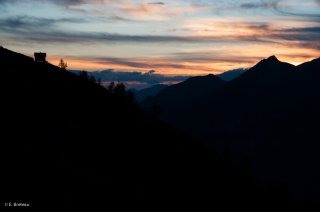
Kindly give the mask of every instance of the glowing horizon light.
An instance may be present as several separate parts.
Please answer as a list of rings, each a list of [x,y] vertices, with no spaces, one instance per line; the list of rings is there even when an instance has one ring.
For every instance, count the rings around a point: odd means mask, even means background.
[[[31,0],[27,1],[0,1],[0,24],[1,46],[29,55],[40,50],[48,53],[48,61],[56,65],[61,58],[67,61],[69,69],[85,70],[90,71],[110,69],[121,71],[141,71],[156,70],[159,74],[170,75],[202,75],[211,73],[215,74],[238,68],[249,68],[264,58],[275,55],[281,60],[296,65],[320,57],[320,46],[319,42],[320,32],[320,5],[318,0],[307,0],[303,2],[296,0],[284,0],[280,1],[268,0],[264,1],[244,0],[235,1],[229,0],[224,0],[217,2],[206,0],[196,3],[192,0],[184,1],[180,0],[174,1],[165,0],[161,1],[123,0],[116,1],[102,0],[60,1],[46,0],[48,1]]]

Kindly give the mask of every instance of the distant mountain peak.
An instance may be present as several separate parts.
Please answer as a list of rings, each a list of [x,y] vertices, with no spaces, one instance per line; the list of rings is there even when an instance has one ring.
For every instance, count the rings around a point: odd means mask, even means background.
[[[295,66],[291,64],[283,62],[278,60],[276,56],[274,56],[274,55],[262,60],[243,74],[238,78],[240,81],[244,80],[246,84],[248,79],[256,85],[263,86],[273,86],[278,83],[278,84],[282,83],[291,77],[294,72],[295,68]]]
[[[270,56],[270,57],[266,59],[266,61],[273,62],[279,62],[278,58],[274,55]]]
[[[213,74],[209,74],[205,76],[203,76],[203,78],[210,79],[219,79],[219,80],[221,79],[217,76]]]
[[[189,81],[196,82],[194,81],[201,82],[207,81],[210,80],[208,81],[216,80],[220,80],[218,81],[222,80],[217,76],[213,74],[207,74],[209,75],[195,76],[191,77],[186,80],[187,81],[185,81],[181,83],[187,82],[191,82]]]
[[[274,66],[282,66],[284,64],[289,64],[284,62],[283,62],[278,59],[275,55],[273,55],[271,56],[266,59],[261,60],[256,66],[259,66],[261,69],[261,66],[265,68],[265,66],[269,66],[267,67]],[[292,66],[291,63],[290,65]]]

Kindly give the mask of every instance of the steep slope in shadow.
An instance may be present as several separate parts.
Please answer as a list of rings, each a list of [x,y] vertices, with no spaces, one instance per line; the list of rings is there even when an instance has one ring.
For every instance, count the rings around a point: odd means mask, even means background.
[[[229,81],[233,80],[241,75],[246,72],[246,69],[237,69],[233,70],[227,71],[217,75],[217,76],[223,80],[228,81]]]
[[[171,86],[161,91],[156,97],[156,103],[164,110],[171,110],[178,109],[184,106],[189,105],[197,101],[202,98],[205,98],[211,95],[219,87],[221,86],[226,82],[211,74],[206,76],[192,77],[188,79],[183,82]]]
[[[135,93],[134,91],[135,97],[135,99],[139,102],[143,101],[145,99],[150,96],[156,96],[159,92],[169,86],[162,84],[157,84],[152,86],[151,87],[136,91]]]
[[[255,126],[253,119],[261,117],[255,114],[263,108],[268,107],[273,102],[279,100],[280,96],[278,93],[294,74],[294,66],[287,63],[280,62],[275,56],[263,60],[237,78],[229,82],[225,82],[213,76],[201,77],[207,80],[208,84],[201,82],[197,84],[186,81],[180,84],[189,87],[176,85],[179,89],[172,86],[170,91],[168,88],[161,92],[153,99],[147,99],[143,104],[148,108],[156,107],[160,112],[160,117],[167,122],[209,143],[213,140],[210,135],[215,134],[215,136],[221,135],[219,140],[229,139],[226,136],[234,137],[235,133],[237,138],[242,137],[245,128],[250,129],[251,122]],[[220,150],[224,148],[224,142],[222,141],[219,146]],[[193,94],[189,95],[192,90]]]
[[[292,75],[292,73],[294,70],[295,66],[288,63],[282,62],[278,60],[275,56],[272,56],[268,58],[261,61],[253,67],[251,68],[243,74],[238,78],[234,79],[235,82],[246,81],[250,81],[245,83],[248,85],[255,86],[257,87],[268,86],[276,84],[283,83],[284,80],[287,80],[288,76]],[[250,82],[251,84],[248,83]]]
[[[276,57],[272,56],[267,59],[263,60],[237,78],[227,83],[212,83],[213,85],[218,84],[215,88],[213,92],[203,95],[201,91],[194,89],[197,101],[193,101],[193,97],[189,99],[187,89],[185,89],[179,93],[175,92],[168,92],[167,96],[172,95],[172,101],[176,100],[183,103],[178,105],[176,110],[180,110],[183,114],[173,122],[171,121],[176,115],[167,113],[164,104],[170,105],[169,101],[163,100],[159,97],[161,93],[156,97],[157,100],[155,105],[159,106],[163,113],[161,117],[169,123],[174,123],[176,126],[191,132],[196,132],[197,136],[208,138],[208,133],[217,135],[221,134],[222,140],[227,135],[233,136],[234,132],[240,133],[237,137],[244,133],[244,129],[250,129],[260,117],[258,112],[278,101],[282,95],[281,91],[295,74],[295,67],[287,63],[280,62]],[[184,116],[188,119],[179,119]],[[179,98],[185,98],[181,102]],[[233,132],[232,134],[227,132]]]
[[[204,100],[202,104],[206,107],[199,110],[205,113],[214,110],[221,112],[217,114],[215,113],[210,116],[210,113],[201,115],[206,117],[210,120],[215,120],[215,122],[211,122],[211,125],[217,126],[218,130],[224,129],[228,130],[222,134],[229,133],[227,131],[236,132],[243,135],[245,132],[249,136],[254,136],[255,130],[254,130],[264,110],[278,110],[273,106],[280,101],[283,96],[282,90],[295,75],[295,68],[293,65],[279,61],[275,56],[272,56],[267,59],[262,60],[239,77],[230,82],[216,93],[214,97]],[[249,129],[249,133],[245,131]]]
[[[142,107],[148,110],[158,110],[157,112],[159,113],[161,118],[174,126],[181,127],[179,123],[184,122],[183,120],[187,120],[189,115],[192,116],[194,112],[194,106],[204,99],[208,99],[222,86],[227,83],[216,76],[210,74],[206,76],[191,77],[183,82],[168,87],[159,92],[155,97],[146,99],[141,103]]]
[[[2,134],[4,138],[1,142],[1,163],[3,182],[0,199],[6,202],[14,201],[21,202],[30,202],[33,209],[44,208],[48,211],[53,210],[78,211],[110,209],[114,206],[132,208],[131,202],[142,204],[150,204],[153,209],[172,207],[187,208],[194,206],[199,210],[206,206],[217,209],[222,208],[226,209],[235,207],[260,209],[268,203],[268,207],[285,206],[284,191],[276,187],[264,192],[248,173],[236,171],[226,159],[219,158],[209,149],[199,144],[189,137],[145,115],[124,95],[118,95],[73,74],[46,63],[35,63],[31,58],[0,48],[0,56],[3,77],[2,84],[3,101]]]
[[[247,162],[251,163],[254,174],[263,178],[266,182],[271,181],[285,182],[289,184],[292,196],[296,201],[292,204],[301,204],[313,206],[318,205],[318,200],[320,196],[319,171],[316,167],[320,160],[318,153],[320,146],[316,140],[320,140],[317,130],[319,125],[317,121],[320,117],[320,107],[319,66],[319,59],[301,65],[296,67],[290,64],[279,61],[276,57],[273,56],[267,59],[263,60],[236,79],[219,87],[215,93],[206,98],[199,99],[196,103],[191,106],[183,108],[183,112],[172,121],[172,114],[160,114],[164,120],[223,152],[226,145],[229,147],[231,158],[241,164]]]

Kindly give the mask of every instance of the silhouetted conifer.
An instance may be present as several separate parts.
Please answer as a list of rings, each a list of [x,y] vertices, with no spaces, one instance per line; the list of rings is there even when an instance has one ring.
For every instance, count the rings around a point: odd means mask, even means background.
[[[114,87],[114,91],[115,95],[120,96],[125,96],[126,94],[125,85],[123,83],[119,83]]]
[[[63,59],[60,59],[60,61],[58,65],[58,67],[59,67],[64,70],[66,70],[67,66],[68,68],[66,61],[65,63]]]
[[[111,82],[107,88],[112,94],[114,91],[115,83],[113,82]]]

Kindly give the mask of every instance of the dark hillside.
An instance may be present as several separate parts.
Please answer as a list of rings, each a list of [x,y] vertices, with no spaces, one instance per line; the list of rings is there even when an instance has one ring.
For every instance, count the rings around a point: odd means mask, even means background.
[[[320,161],[319,152],[320,148],[318,131],[320,115],[320,89],[319,76],[320,64],[318,59],[296,66],[278,60],[274,55],[261,61],[234,80],[224,83],[215,89],[215,91],[204,97],[202,92],[193,95],[199,97],[195,102],[193,97],[188,98],[189,89],[181,89],[178,94],[172,85],[163,91],[173,89],[165,96],[173,96],[177,99],[184,98],[184,103],[180,105],[174,101],[158,101],[163,98],[161,92],[148,102],[149,108],[158,106],[160,117],[163,121],[193,136],[209,146],[214,146],[222,155],[228,145],[232,161],[240,165],[250,163],[253,174],[267,182],[280,182],[288,184],[293,205],[302,205],[310,207],[319,207],[320,191],[320,172],[317,165]],[[191,86],[195,92],[200,85]],[[175,112],[171,112],[168,108],[176,108]],[[180,84],[189,83],[185,81]]]
[[[223,209],[239,208],[260,210],[274,207],[286,207],[286,190],[279,186],[270,187],[266,190],[250,175],[250,171],[236,169],[231,165],[227,154],[224,158],[219,157],[211,150],[201,145],[191,138],[144,114],[135,106],[125,92],[115,90],[109,91],[85,79],[47,63],[36,63],[29,57],[1,48],[0,51],[2,96],[1,161],[2,176],[1,201],[31,202],[32,210],[39,208],[49,211],[98,211],[110,209],[114,206],[118,208],[133,208],[137,203],[155,209],[171,207],[182,209],[194,206],[198,211],[202,208]]]

